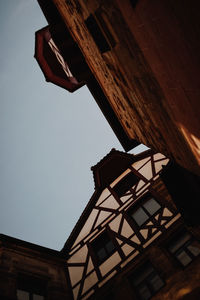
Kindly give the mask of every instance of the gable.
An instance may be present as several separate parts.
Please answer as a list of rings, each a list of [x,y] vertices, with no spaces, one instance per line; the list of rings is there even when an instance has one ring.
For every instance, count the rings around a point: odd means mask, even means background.
[[[162,166],[167,164],[168,160],[163,155],[151,153],[137,161],[133,162],[124,172],[91,199],[90,202],[79,221],[77,227],[77,231],[73,233],[66,245],[67,248],[63,248],[63,253],[69,251],[69,256],[67,259],[67,266],[69,274],[71,288],[75,299],[87,299],[97,288],[102,286],[116,274],[119,268],[123,268],[139,254],[143,252],[149,245],[180,217],[175,210],[168,207],[161,201],[156,199],[157,195],[150,194],[149,190],[153,193],[152,187],[162,169]],[[138,181],[133,180],[132,184],[125,188],[122,193],[116,193],[116,186],[120,187],[123,183],[124,179],[131,174],[135,175],[132,177]],[[139,212],[138,205],[142,205],[142,209],[147,211],[148,217],[137,224],[131,216],[131,214],[135,217]],[[149,206],[152,201],[154,202],[154,208],[150,210]]]
[[[67,253],[68,251],[72,253],[77,246],[87,240],[95,232],[97,233],[104,223],[114,216],[118,215],[120,210],[126,205],[133,200],[129,189],[124,194],[119,197],[116,194],[115,188],[129,174],[133,174],[134,182],[131,188],[134,192],[136,198],[143,194],[148,189],[150,182],[157,179],[162,169],[162,165],[166,165],[169,160],[163,155],[159,153],[155,154],[147,152],[146,157],[138,156],[142,157],[135,162],[131,162],[125,171],[115,177],[111,183],[106,185],[106,187],[97,189],[93,195],[66,243],[62,251]],[[116,157],[110,161],[117,163]],[[107,169],[110,164],[104,167]],[[129,153],[128,156],[132,156]]]

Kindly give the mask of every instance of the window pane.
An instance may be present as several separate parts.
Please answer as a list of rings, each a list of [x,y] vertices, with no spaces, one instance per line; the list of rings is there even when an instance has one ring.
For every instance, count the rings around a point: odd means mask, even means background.
[[[151,278],[150,277],[149,282],[151,286],[155,292],[159,290],[164,284],[163,280],[156,274],[153,274]]]
[[[195,246],[191,245],[188,245],[187,247],[190,252],[195,256],[198,256],[200,253],[200,249]]]
[[[159,210],[161,206],[160,205],[154,198],[149,199],[146,203],[143,204],[143,205],[147,211],[148,211],[150,215],[152,215],[157,211]]]
[[[29,293],[25,291],[21,290],[17,290],[17,299],[20,300],[29,300]]]
[[[138,287],[138,293],[140,297],[141,300],[147,300],[151,298],[151,293],[147,285],[143,284],[139,286]]]
[[[183,250],[178,254],[176,254],[177,259],[180,261],[183,266],[187,266],[192,260],[187,253]]]
[[[190,233],[183,233],[180,237],[176,237],[178,238],[173,242],[170,244],[169,248],[170,252],[174,253],[177,250],[183,246],[191,237],[189,234]]]
[[[97,255],[100,261],[102,261],[106,256],[106,252],[104,248],[101,248],[97,253]]]
[[[136,222],[139,226],[143,224],[146,220],[148,220],[149,217],[148,216],[142,208],[140,208],[132,214],[132,217]]]
[[[114,245],[112,241],[111,241],[107,242],[107,244],[105,246],[105,247],[108,252],[109,253],[110,253],[115,249]]]
[[[44,300],[44,296],[33,294],[33,300]]]
[[[147,300],[151,298],[155,292],[159,290],[164,284],[163,280],[160,277],[154,269],[152,265],[151,264],[147,262],[137,270],[135,271],[130,279],[133,286],[133,287],[138,294],[139,295],[139,299],[143,300]]]
[[[148,264],[149,265],[144,265],[146,266],[137,272],[137,276],[134,276],[133,280],[133,284],[136,286],[140,284],[143,281],[153,272],[154,272],[154,270],[152,266]]]
[[[101,263],[104,261],[114,252],[115,248],[115,247],[108,233],[108,232],[104,231],[106,232],[103,233],[94,240],[91,244],[93,251],[96,256],[98,262]]]

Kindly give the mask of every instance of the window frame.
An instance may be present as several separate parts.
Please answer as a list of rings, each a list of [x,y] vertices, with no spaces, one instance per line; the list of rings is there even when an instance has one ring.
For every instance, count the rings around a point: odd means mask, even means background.
[[[112,235],[108,229],[106,229],[95,238],[95,239],[88,243],[88,248],[90,249],[91,255],[93,259],[95,265],[98,267],[102,264],[113,255],[116,251],[119,252],[118,249],[118,245],[115,239]],[[103,239],[104,234],[110,241],[111,241],[114,247],[109,253],[109,250],[108,252],[106,247],[106,251],[106,255],[102,260],[98,258],[97,252],[95,248],[97,248],[99,247],[93,244],[97,243],[98,245],[99,240]],[[98,250],[104,249],[105,251],[105,247],[102,247]]]
[[[47,279],[42,278],[34,276],[34,277],[28,274],[20,273],[18,273],[17,281],[16,294],[16,299],[18,299],[17,293],[18,291],[22,291],[28,293],[28,298],[29,300],[33,300],[34,295],[43,297],[43,300],[47,299],[46,298],[47,290],[46,291],[47,285]]]
[[[132,187],[138,183],[141,180],[134,172],[130,171],[130,172],[125,175],[125,176],[112,187],[112,191],[116,194],[118,198],[125,196],[128,191],[132,191]],[[123,191],[119,191],[120,188],[124,190]],[[132,177],[133,181],[131,181],[130,177]],[[125,186],[125,187],[123,186],[124,184]]]
[[[145,224],[149,222],[153,219],[154,219],[155,215],[157,215],[162,208],[163,208],[163,204],[159,201],[157,197],[156,197],[152,194],[148,193],[148,194],[143,196],[142,198],[138,199],[137,203],[132,206],[127,212],[129,217],[135,226],[138,228],[142,227]],[[133,214],[137,212],[140,209],[142,209],[148,217],[146,220],[139,225],[135,219],[134,220]],[[154,199],[156,203],[160,206],[155,212],[151,214],[144,206],[149,200]]]
[[[200,257],[200,248],[196,247],[199,249],[199,254],[195,255],[188,249],[188,246],[193,245],[194,241],[195,242],[199,243],[199,247],[200,245],[199,241],[187,230],[188,229],[183,228],[170,239],[167,244],[166,247],[169,254],[176,262],[179,267],[185,268],[189,266],[193,261],[199,257]],[[170,243],[172,247],[173,242],[174,243],[180,238],[185,234],[189,234],[190,236],[188,240],[187,240],[176,250],[174,252],[170,251]],[[180,252],[185,252],[188,257],[192,260],[185,265],[177,258],[177,254],[182,253]]]
[[[43,297],[43,300],[45,300],[45,296],[44,295],[36,294],[35,292],[29,291],[22,289],[18,289],[17,287],[17,292],[20,291],[25,292],[29,295],[26,296],[28,296],[28,300],[34,300],[34,296],[38,296]],[[17,295],[17,299],[21,300],[18,298],[18,295]]]
[[[147,261],[145,262],[136,268],[129,276],[129,282],[135,294],[137,295],[138,299],[143,300],[142,296],[140,295],[139,288],[142,285],[146,287],[149,291],[151,295],[150,296],[148,299],[149,300],[165,286],[165,280],[160,276],[160,272],[154,266],[150,261]],[[133,280],[134,276],[136,278],[138,277],[138,273],[139,271],[139,275],[146,271],[144,270],[150,268],[148,267],[152,268],[152,272],[150,272],[142,281],[135,285]],[[154,276],[158,276],[163,285],[156,290],[154,289],[152,283],[151,285],[150,280],[154,274]]]

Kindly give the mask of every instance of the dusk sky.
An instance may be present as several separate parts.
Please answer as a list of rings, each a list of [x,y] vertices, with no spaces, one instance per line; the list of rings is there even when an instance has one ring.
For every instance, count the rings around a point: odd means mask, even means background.
[[[118,141],[88,90],[84,87],[72,94],[63,89],[45,81],[43,74],[34,58],[34,46],[35,32],[46,25],[46,21],[36,0],[0,0],[0,22],[1,44],[0,69],[0,87],[1,91],[0,106],[0,196],[1,205],[0,216],[0,232],[18,238],[60,251],[79,217],[94,191],[94,185],[92,173],[90,167],[95,164],[101,159],[113,148],[123,151]]]

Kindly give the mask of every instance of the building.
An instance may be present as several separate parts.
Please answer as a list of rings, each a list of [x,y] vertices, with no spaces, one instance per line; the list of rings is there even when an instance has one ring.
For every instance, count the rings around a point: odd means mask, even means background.
[[[200,278],[200,230],[199,226],[188,227],[174,203],[162,178],[167,182],[167,178],[163,175],[171,162],[163,155],[149,150],[137,155],[128,154],[112,149],[110,153],[99,162],[96,166],[92,167],[95,189],[94,193],[61,251],[56,251],[0,234],[0,300],[77,300],[86,299],[95,300],[106,299],[121,300],[125,299],[144,300],[150,299],[155,300],[198,300],[200,296],[199,282]]]
[[[66,278],[65,261],[60,252],[36,245],[1,234],[0,235],[0,300],[42,300],[46,299],[51,300],[69,299],[69,290]]]
[[[200,193],[199,100],[200,91],[199,72],[200,67],[199,50],[199,19],[200,3],[196,0],[159,1],[135,0],[114,1],[108,0],[37,0],[48,22],[48,26],[36,32],[35,56],[47,80],[52,82],[72,92],[86,84],[103,113],[126,151],[141,143],[153,149],[135,156],[113,150],[93,168],[95,191],[88,204],[60,253],[54,252],[1,235],[1,283],[2,294],[5,299],[16,299],[17,293],[30,299],[94,299],[131,299],[146,300],[151,299],[196,300],[200,298],[199,278],[200,257],[199,198]],[[27,290],[33,283],[33,289]]]
[[[134,139],[130,138],[123,128],[107,99],[106,95],[91,71],[84,57],[77,44],[74,40],[70,32],[62,20],[56,9],[50,1],[40,1],[49,24],[49,25],[36,32],[35,56],[42,70],[47,81],[49,81],[71,92],[73,92],[86,84],[97,103],[125,150],[127,151],[138,145],[140,143]]]
[[[147,151],[135,156],[113,150],[93,168],[95,191],[79,220],[62,250],[62,254],[66,256],[69,279],[68,283],[71,287],[73,299],[114,299],[118,300],[127,299],[147,300],[151,298],[156,300],[161,299],[183,299],[199,299],[200,295],[199,281],[200,251],[200,232],[198,227],[189,228],[185,226],[183,219],[174,204],[160,176],[169,161],[163,155]]]
[[[71,45],[67,43],[66,35],[61,30],[54,34],[53,38],[65,62],[69,65],[74,77],[87,84],[98,104],[127,151],[138,142],[142,143],[174,160],[183,167],[200,176],[199,135],[199,104],[200,86],[199,77],[200,61],[199,50],[200,32],[199,19],[200,3],[196,0],[189,1],[184,0],[168,1],[126,0],[122,1],[78,0],[48,0],[38,0],[52,31],[59,24],[72,38],[77,51],[72,56]]]

